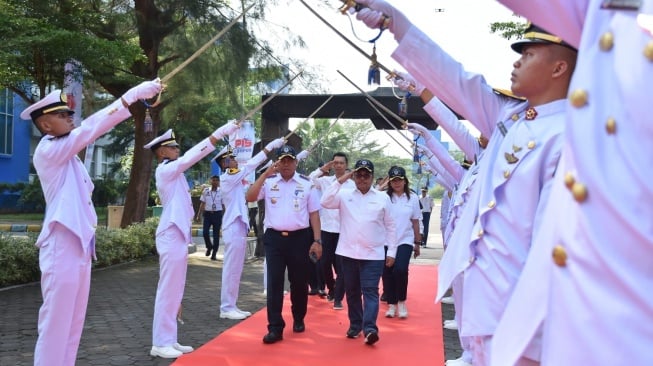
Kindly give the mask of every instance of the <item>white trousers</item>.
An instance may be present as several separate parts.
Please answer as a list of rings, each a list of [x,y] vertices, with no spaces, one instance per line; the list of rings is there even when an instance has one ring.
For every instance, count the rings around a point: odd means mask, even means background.
[[[159,256],[160,270],[154,309],[152,345],[160,347],[170,346],[178,342],[177,335],[177,316],[183,296],[186,277],[188,257],[188,249],[185,237],[176,226],[172,226],[156,236],[156,246]]]
[[[223,229],[222,235],[224,243],[224,255],[222,273],[221,298],[220,312],[229,312],[237,309],[237,303],[239,292],[239,286],[244,265],[247,248],[247,236],[249,229],[244,223],[237,221]]]
[[[58,366],[63,365],[75,365],[76,357],[82,333],[89,296],[91,267],[91,253],[84,253],[80,240],[75,234],[60,224],[56,225],[49,238],[42,245],[39,252],[39,265],[41,272],[41,287],[43,302],[39,312],[38,323],[38,338],[36,344],[34,358],[34,365]]]
[[[459,328],[458,333],[461,346],[463,352],[461,356],[464,361],[468,363],[473,364],[472,360],[473,360],[471,349],[470,341],[470,337],[465,336],[461,336],[462,332],[462,323],[461,314],[463,314],[463,275],[462,273],[456,276],[452,282],[452,289],[454,301],[455,316],[455,320],[457,323]]]
[[[475,366],[485,366],[490,365],[490,359],[491,361],[490,353],[492,341],[492,336],[470,336],[470,342],[472,350],[473,364]],[[538,366],[541,364],[539,362],[523,357],[521,357],[513,366]],[[507,365],[501,365],[504,366],[509,366]]]

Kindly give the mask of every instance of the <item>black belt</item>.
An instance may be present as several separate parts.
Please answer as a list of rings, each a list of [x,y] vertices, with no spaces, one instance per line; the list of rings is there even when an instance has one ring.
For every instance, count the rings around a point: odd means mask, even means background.
[[[277,230],[270,228],[266,229],[274,233],[276,233],[284,237],[289,237],[291,236],[305,233],[309,228],[307,228],[309,227],[293,231],[285,231]]]

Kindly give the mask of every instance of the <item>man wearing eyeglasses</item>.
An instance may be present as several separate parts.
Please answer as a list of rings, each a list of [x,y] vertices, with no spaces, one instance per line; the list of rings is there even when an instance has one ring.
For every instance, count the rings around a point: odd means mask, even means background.
[[[26,108],[20,115],[21,119],[31,120],[43,135],[34,152],[33,163],[40,180],[47,207],[42,230],[36,242],[39,252],[39,262],[43,303],[39,311],[38,328],[38,337],[34,353],[34,365],[74,365],[83,329],[91,283],[91,262],[95,255],[95,231],[97,224],[97,216],[91,199],[93,183],[77,153],[118,124],[130,117],[129,106],[141,99],[151,98],[161,91],[162,83],[157,79],[142,83],[126,92],[121,98],[83,120],[79,128],[75,126],[65,93],[56,89],[39,101]]]
[[[393,266],[397,251],[396,224],[389,211],[390,200],[387,194],[372,188],[374,169],[373,163],[365,158],[356,162],[353,170],[340,177],[325,191],[321,201],[322,208],[340,209],[340,235],[335,253],[342,257],[342,271],[344,275],[350,325],[346,334],[347,338],[357,338],[363,331],[366,345],[373,345],[379,340],[378,329],[376,324],[379,308],[378,285],[385,265],[389,267]],[[355,189],[343,188],[344,183],[353,176]],[[384,246],[388,246],[387,257],[384,251]]]

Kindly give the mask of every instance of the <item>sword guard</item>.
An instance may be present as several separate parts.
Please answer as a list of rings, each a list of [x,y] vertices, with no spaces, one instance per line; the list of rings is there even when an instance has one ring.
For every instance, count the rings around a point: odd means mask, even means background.
[[[354,0],[340,0],[344,3],[339,9],[339,11],[345,16],[349,9],[353,7],[356,11],[360,10],[361,6],[362,5],[357,4]]]

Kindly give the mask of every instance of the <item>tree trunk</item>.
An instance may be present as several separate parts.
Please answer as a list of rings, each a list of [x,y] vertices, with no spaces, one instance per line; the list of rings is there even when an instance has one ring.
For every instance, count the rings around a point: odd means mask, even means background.
[[[134,153],[132,166],[130,174],[129,184],[126,192],[123,216],[121,222],[121,227],[124,228],[136,222],[143,222],[148,205],[150,182],[152,175],[152,163],[153,155],[151,151],[142,147],[154,137],[158,135],[159,114],[156,108],[152,110],[153,130],[152,134],[146,134],[144,130],[143,124],[145,113],[145,106],[141,103],[134,103],[130,108],[135,124]]]

